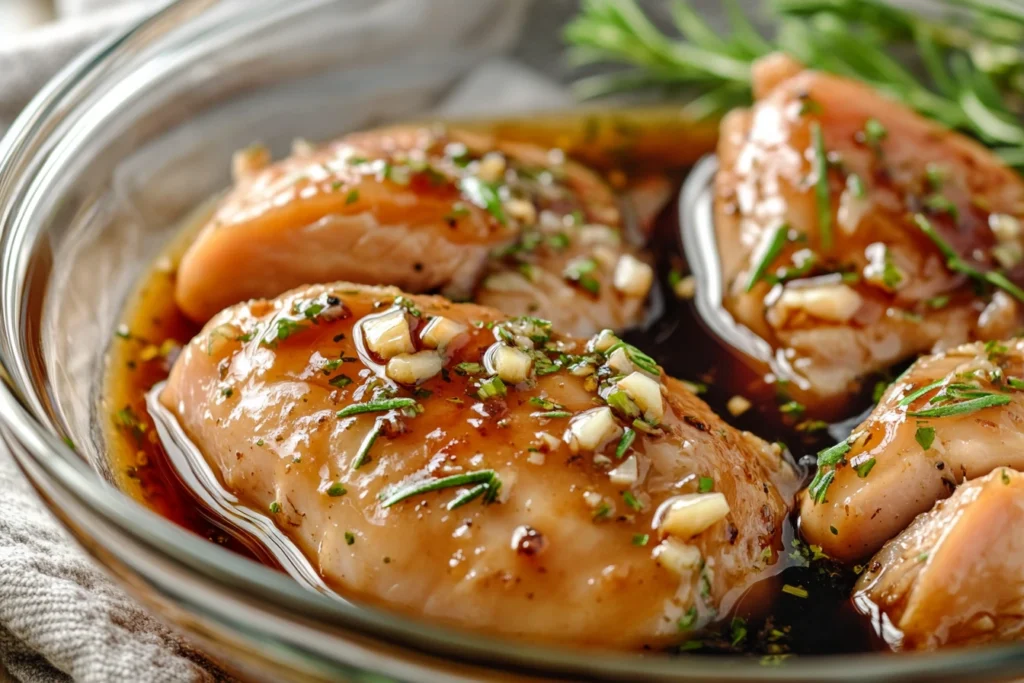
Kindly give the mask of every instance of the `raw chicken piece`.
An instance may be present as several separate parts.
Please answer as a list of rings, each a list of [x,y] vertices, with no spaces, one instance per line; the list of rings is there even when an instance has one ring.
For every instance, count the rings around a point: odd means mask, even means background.
[[[819,471],[815,481],[801,495],[801,532],[808,542],[821,545],[825,552],[839,560],[854,561],[870,555],[938,500],[949,496],[962,480],[977,478],[1003,466],[1024,470],[1024,339],[1005,343],[975,343],[918,360],[886,393],[871,415],[856,429],[848,440],[818,455]]]
[[[869,615],[895,648],[906,650],[931,650],[947,646],[1016,640],[1024,636],[1024,475],[1010,469],[1001,469],[962,485],[951,497],[920,516],[876,555],[857,584],[853,602]],[[897,633],[885,633],[894,627]]]
[[[353,134],[318,149],[300,147],[292,157],[270,166],[265,151],[255,147],[236,157],[237,182],[181,261],[176,289],[177,303],[188,316],[204,322],[222,308],[251,298],[273,296],[303,284],[341,280],[398,286],[410,292],[444,291],[449,297],[467,299],[483,278],[480,300],[514,314],[530,312],[550,318],[568,330],[590,335],[601,328],[633,325],[641,318],[654,273],[634,247],[624,241],[620,212],[612,191],[597,175],[554,150],[435,127],[402,127]]]
[[[492,309],[425,296],[405,296],[398,290],[341,283],[296,290],[279,298],[239,304],[217,315],[181,353],[161,396],[230,491],[245,505],[271,514],[329,583],[346,596],[463,627],[547,642],[626,648],[666,644],[680,637],[680,618],[692,629],[724,614],[747,586],[775,570],[782,529],[797,478],[776,447],[728,426],[679,382],[664,375],[649,357],[604,331],[588,344],[554,333],[548,324],[533,318],[509,319]],[[403,491],[430,482],[438,489],[404,496]]]
[[[983,146],[922,117],[858,81],[807,70],[787,56],[773,54],[754,66],[756,104],[752,109],[734,111],[723,121],[719,149],[721,168],[716,180],[715,222],[725,280],[729,285],[724,304],[732,315],[775,348],[772,370],[793,382],[791,388],[806,403],[840,397],[857,388],[857,379],[920,353],[977,339],[1005,338],[1018,329],[1023,293],[1012,284],[1022,282],[1024,180]],[[973,279],[1003,277],[994,270],[1001,266],[1008,276],[978,295],[963,267],[974,268]],[[952,255],[964,266],[955,271],[946,264]],[[824,159],[828,175],[820,177]]]

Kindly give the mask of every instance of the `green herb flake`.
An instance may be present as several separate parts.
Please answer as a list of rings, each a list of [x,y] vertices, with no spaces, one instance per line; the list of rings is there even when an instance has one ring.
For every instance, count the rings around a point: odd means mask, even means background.
[[[632,543],[634,546],[643,547],[649,544],[650,536],[647,534],[634,534],[632,538]]]
[[[360,195],[358,189],[351,189],[347,194],[345,200],[345,206],[350,205],[358,201]]]
[[[714,486],[714,481],[713,477],[709,477],[701,476],[698,480],[698,489],[697,489],[699,493],[706,493],[712,491]]]
[[[690,606],[686,613],[678,620],[678,627],[680,631],[688,631],[693,629],[697,622],[699,615],[696,606]]]
[[[485,401],[493,398],[502,397],[507,395],[507,388],[503,381],[496,375],[480,381],[477,395],[480,400]]]
[[[811,123],[811,133],[818,173],[815,190],[817,204],[818,222],[820,237],[822,248],[826,251],[830,250],[832,245],[832,211],[828,172],[829,166],[827,152],[825,148],[823,132],[820,124],[816,121]]]
[[[864,139],[872,146],[877,148],[888,136],[888,132],[886,128],[881,122],[874,118],[870,118],[865,122],[864,133]]]
[[[636,437],[636,431],[629,427],[625,427],[623,434],[615,450],[615,457],[619,459],[623,458],[625,454],[629,449],[633,443]]]
[[[500,223],[504,225],[507,223],[499,194],[496,186],[485,182],[478,177],[466,177],[459,181],[459,189],[467,199],[477,206],[487,211]]]
[[[501,483],[495,470],[482,470],[439,478],[433,478],[400,487],[382,500],[381,506],[387,508],[412,497],[439,490],[458,487],[471,486],[468,491],[452,500],[448,505],[449,510],[456,508],[483,494],[487,494],[484,498],[485,503],[495,502]],[[474,494],[471,499],[466,497],[471,492]]]
[[[984,409],[1006,405],[1012,400],[1008,394],[997,394],[993,393],[958,402],[918,411],[908,411],[906,415],[922,418],[940,418],[966,414]]]
[[[343,388],[351,384],[352,384],[353,380],[346,375],[342,374],[337,376],[330,379],[328,383],[332,386],[339,388]]]
[[[269,506],[269,511],[273,514],[278,514],[281,510],[281,504],[277,501],[272,501]]]
[[[355,544],[356,538],[354,534],[350,531],[345,531],[344,536],[346,544],[350,546]]]
[[[633,493],[630,491],[624,491],[622,494],[623,500],[628,507],[636,511],[641,511],[643,508],[643,504],[637,500]]]
[[[790,228],[788,224],[784,223],[776,227],[767,243],[757,258],[756,264],[752,271],[746,286],[746,291],[750,292],[756,284],[764,278],[768,269],[781,253],[787,241]]]
[[[804,587],[792,585],[787,583],[782,588],[782,592],[802,599],[805,599],[810,595]]]
[[[855,466],[854,468],[859,478],[866,478],[875,465],[876,463],[876,459],[872,457],[862,463]]]
[[[934,441],[935,435],[935,428],[924,426],[920,426],[916,428],[915,439],[924,451],[930,449]]]
[[[383,399],[373,400],[363,403],[349,405],[336,413],[337,418],[344,418],[367,413],[384,412],[416,406],[418,405],[415,399],[409,398],[392,398],[388,399]]]
[[[347,493],[347,489],[339,482],[333,482],[326,490],[326,494],[330,497],[338,497],[342,496]]]

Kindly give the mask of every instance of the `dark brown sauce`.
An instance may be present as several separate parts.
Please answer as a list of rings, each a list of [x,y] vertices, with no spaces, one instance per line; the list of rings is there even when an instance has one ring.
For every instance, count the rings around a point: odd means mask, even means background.
[[[277,566],[257,539],[223,527],[213,513],[200,504],[179,479],[158,439],[145,405],[145,394],[153,385],[165,379],[177,353],[201,328],[181,314],[174,302],[174,266],[194,232],[192,224],[147,273],[124,311],[124,322],[109,351],[104,403],[108,450],[120,488],[161,515],[200,536],[261,563]],[[671,270],[685,270],[679,238],[677,202],[673,201],[662,211],[655,227],[651,247],[656,255],[665,308],[647,328],[627,333],[624,337],[653,356],[671,375],[707,386],[702,398],[729,422],[769,440],[786,444],[796,460],[835,442],[824,428],[807,431],[805,421],[781,415],[779,408],[785,397],[708,334],[691,302],[677,299],[666,285]],[[884,644],[872,633],[865,618],[856,615],[848,600],[855,573],[825,560],[807,561],[814,553],[801,544],[794,545],[795,525],[790,523],[785,530],[789,565],[780,575],[750,589],[731,615],[743,621],[721,620],[718,631],[706,633],[683,648],[691,652],[724,652],[756,655],[823,654],[884,649]],[[784,583],[805,588],[808,598],[780,594],[769,615],[757,609],[756,595],[767,590],[777,591]],[[730,397],[745,395],[754,405],[742,415],[732,416],[726,407]],[[867,396],[851,404],[849,415],[867,406]],[[739,629],[747,634],[734,645]]]

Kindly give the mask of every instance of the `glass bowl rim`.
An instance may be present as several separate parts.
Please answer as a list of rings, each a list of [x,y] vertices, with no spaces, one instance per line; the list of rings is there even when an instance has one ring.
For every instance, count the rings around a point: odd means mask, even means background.
[[[306,590],[287,577],[200,538],[146,508],[103,479],[47,425],[47,417],[27,398],[34,393],[18,353],[20,283],[12,283],[11,253],[23,222],[12,190],[21,175],[65,111],[74,111],[74,87],[90,79],[101,78],[114,61],[133,58],[128,47],[184,25],[220,2],[216,0],[178,0],[141,18],[85,51],[57,73],[19,114],[0,142],[0,271],[0,303],[3,326],[0,347],[0,415],[7,429],[52,482],[97,513],[104,523],[181,565],[197,579],[215,588],[219,585],[248,586],[260,600],[331,625],[344,626],[388,643],[435,657],[444,654],[475,666],[493,664],[535,674],[643,677],[648,680],[734,680],[741,678],[768,680],[893,680],[923,676],[950,677],[973,673],[1024,672],[1024,645],[1016,644],[924,654],[874,653],[793,657],[780,667],[764,667],[755,658],[719,657],[676,657],[585,651],[529,644],[469,633],[394,614],[377,608],[338,602]],[[233,21],[265,21],[271,0],[257,0],[232,15]],[[314,7],[322,2],[303,0],[277,16],[285,18],[297,10],[296,5]],[[286,635],[269,629],[269,638],[282,639]]]

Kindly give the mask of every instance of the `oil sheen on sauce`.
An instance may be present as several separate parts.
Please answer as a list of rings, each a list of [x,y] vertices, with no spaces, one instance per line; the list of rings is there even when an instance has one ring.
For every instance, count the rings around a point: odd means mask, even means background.
[[[186,318],[174,304],[175,265],[209,209],[201,209],[146,273],[128,304],[108,354],[102,411],[108,449],[118,485],[128,494],[166,518],[204,538],[266,565],[277,566],[257,539],[227,527],[205,508],[177,477],[146,410],[145,395],[153,385],[165,379],[180,348],[199,332],[200,326]],[[785,443],[797,459],[833,443],[823,422],[780,412],[787,399],[783,386],[768,385],[707,333],[692,303],[675,296],[667,283],[686,271],[679,242],[678,207],[673,202],[663,210],[655,226],[650,247],[656,256],[664,306],[657,317],[644,329],[629,332],[621,336],[653,356],[670,375],[692,382],[714,411],[739,428],[749,430],[765,439]],[[760,586],[749,589],[750,600],[740,599],[735,612],[708,632],[681,644],[686,653],[738,653],[763,656],[767,665],[793,654],[824,654],[882,649],[883,645],[851,607],[848,599],[856,568],[841,567],[822,557],[816,550],[796,541],[795,527],[791,522],[784,531],[789,554],[778,585],[800,586],[807,594],[779,594],[769,615],[753,609]],[[737,394],[752,400],[752,407],[738,415],[731,414],[727,404]],[[849,415],[865,406],[851,405]]]

